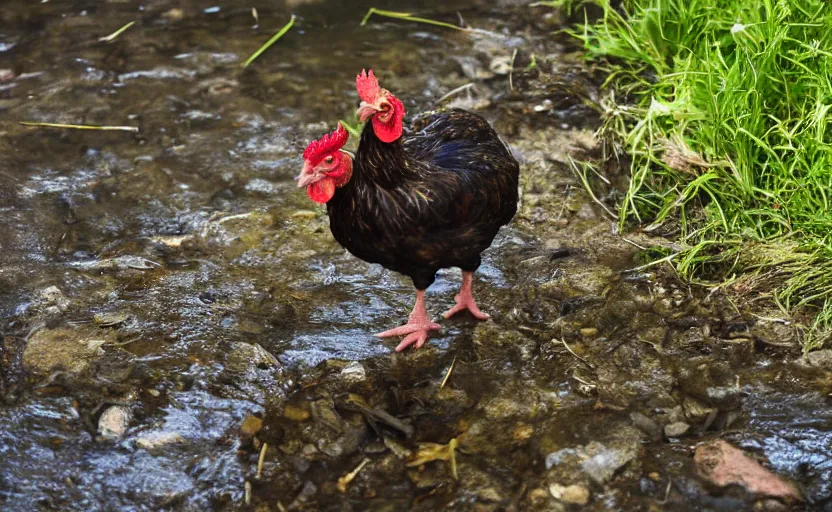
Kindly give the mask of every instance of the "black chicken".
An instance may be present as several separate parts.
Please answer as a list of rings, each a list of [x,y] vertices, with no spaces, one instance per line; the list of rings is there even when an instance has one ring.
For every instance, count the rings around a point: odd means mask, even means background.
[[[445,318],[466,309],[481,321],[490,318],[478,308],[471,293],[473,273],[481,264],[481,254],[492,242],[500,227],[510,222],[517,209],[519,167],[509,150],[486,120],[478,115],[459,109],[421,114],[403,135],[404,106],[389,91],[381,89],[371,70],[356,77],[360,100],[359,117],[365,124],[354,160],[341,149],[348,137],[342,125],[334,133],[310,144],[304,154],[304,168],[299,178],[299,187],[306,187],[310,198],[319,203],[326,203],[332,232],[337,241],[356,257],[411,277],[417,291],[416,303],[406,325],[377,334],[381,337],[406,335],[395,350],[400,351],[413,343],[417,349],[425,343],[429,330],[439,330],[439,325],[430,321],[424,302],[424,291],[435,281],[435,274],[440,268],[461,267],[463,276],[462,288],[455,298],[456,305],[443,314]]]

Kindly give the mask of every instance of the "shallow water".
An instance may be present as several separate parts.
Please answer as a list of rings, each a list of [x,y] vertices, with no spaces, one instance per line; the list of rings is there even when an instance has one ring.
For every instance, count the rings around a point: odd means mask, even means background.
[[[734,336],[754,318],[734,312],[727,301],[679,285],[656,268],[638,275],[620,271],[636,266],[633,249],[583,194],[564,157],[593,151],[588,131],[598,118],[586,105],[597,81],[550,32],[561,24],[552,11],[509,2],[258,2],[10,0],[0,13],[0,66],[16,76],[0,84],[0,311],[2,322],[0,434],[0,504],[4,510],[231,510],[256,507],[260,510],[439,510],[564,509],[547,492],[552,482],[586,485],[593,510],[675,510],[753,506],[756,498],[710,488],[697,477],[690,458],[697,441],[721,437],[767,460],[771,469],[800,483],[813,509],[832,508],[830,373],[796,364],[797,351],[759,342],[781,331]],[[404,320],[413,300],[409,281],[345,254],[328,232],[326,214],[293,185],[305,144],[354,114],[353,76],[372,65],[412,111],[427,109],[452,89],[475,82],[471,102],[506,136],[523,162],[523,206],[515,222],[501,233],[478,273],[477,292],[494,319],[479,326],[469,318],[452,319],[419,353],[393,354],[394,340],[381,342],[371,335]],[[545,461],[557,461],[592,441],[638,453],[602,483]],[[633,429],[629,413],[641,412],[663,426],[691,398],[716,411],[708,426],[692,414],[690,435],[651,441]],[[358,23],[370,5],[456,22],[458,12],[467,23],[494,33],[470,35],[439,28],[379,20],[359,29]],[[409,470],[390,444],[413,450],[422,442],[445,443],[460,437],[458,481],[441,460]],[[369,422],[349,404],[349,392],[409,423],[416,431],[409,439],[390,425]],[[427,297],[434,315],[450,305],[459,281],[457,270],[442,271]],[[139,133],[31,129],[16,122],[29,121],[137,126]],[[288,20],[292,11],[299,16],[295,29],[244,71],[240,63]],[[106,409],[130,410],[129,428],[114,439],[101,438],[99,421]],[[498,70],[516,50],[518,71],[536,54],[540,69],[507,76]],[[371,460],[344,494],[335,489],[335,481],[366,457]],[[255,440],[239,431],[250,414],[264,420]],[[97,41],[131,20],[138,22],[110,44]],[[351,378],[344,365],[360,361],[364,378]],[[269,443],[260,477],[256,469],[262,441]],[[447,387],[438,386],[455,360]]]

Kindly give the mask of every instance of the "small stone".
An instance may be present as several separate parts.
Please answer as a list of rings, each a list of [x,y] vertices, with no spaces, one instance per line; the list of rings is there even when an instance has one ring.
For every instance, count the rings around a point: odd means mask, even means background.
[[[241,342],[237,342],[232,345],[230,350],[226,357],[226,365],[229,370],[233,372],[246,373],[254,371],[258,369],[279,368],[281,365],[275,357],[258,344],[252,344]]]
[[[95,358],[104,354],[102,347],[110,338],[99,330],[59,328],[57,329],[43,329],[39,330],[31,336],[24,351],[23,358],[23,364],[25,369],[35,374],[46,375],[58,370],[62,370],[70,374],[77,375],[83,373],[88,369]]]
[[[53,285],[43,289],[39,293],[40,298],[48,302],[55,302],[59,300],[64,298],[62,291],[58,287]]]
[[[115,327],[126,321],[131,317],[127,314],[116,312],[110,313],[96,313],[93,318],[94,323],[102,327]]]
[[[690,429],[690,425],[684,422],[676,422],[666,425],[664,428],[665,435],[669,438],[676,438],[684,436],[688,431]]]
[[[341,370],[340,375],[342,379],[349,383],[366,381],[366,372],[362,364],[354,360]]]
[[[180,434],[173,432],[157,432],[139,438],[135,441],[138,447],[150,450],[172,444],[184,443],[185,439]]]
[[[700,445],[695,449],[694,458],[698,474],[720,488],[733,484],[741,485],[753,494],[762,496],[788,498],[803,501],[802,495],[794,484],[765,468],[754,459],[741,450],[722,440],[717,440]]]
[[[694,398],[686,397],[683,402],[683,408],[686,419],[695,422],[702,421],[716,410],[706,406]]]
[[[832,369],[832,349],[827,349],[823,350],[819,350],[807,353],[800,362],[803,365],[808,367]]]
[[[766,499],[755,502],[754,507],[754,511],[769,512],[786,512],[789,508],[786,504],[776,499]]]
[[[292,421],[299,422],[305,421],[310,417],[310,413],[308,409],[290,404],[287,404],[284,409],[283,416]]]
[[[14,80],[15,77],[15,73],[10,69],[0,69],[0,83],[6,82]]]
[[[315,445],[311,444],[307,444],[302,447],[302,448],[301,452],[303,456],[308,457],[312,457],[320,453],[318,449]]]
[[[244,420],[240,428],[241,434],[246,437],[251,437],[255,435],[262,429],[263,425],[263,420],[256,416],[252,415],[248,415]]]
[[[653,441],[660,441],[662,438],[662,430],[660,426],[657,422],[643,414],[638,412],[631,412],[630,417],[634,425],[642,431],[649,435]]]
[[[526,441],[531,438],[534,432],[534,427],[530,425],[523,422],[518,422],[512,431],[512,437],[515,442],[522,442]]]
[[[722,404],[729,404],[739,402],[740,390],[737,386],[712,386],[705,389],[706,390],[707,397],[713,401]]]
[[[132,414],[129,408],[121,406],[111,406],[105,410],[98,420],[98,430],[103,437],[110,439],[118,438],[122,436],[128,429]]]
[[[581,335],[581,336],[588,337],[592,337],[596,336],[598,332],[598,328],[583,328],[579,331]]]
[[[503,496],[493,487],[491,487],[480,490],[477,495],[479,500],[485,502],[498,503],[504,500]]]
[[[641,448],[641,432],[633,427],[621,427],[603,444],[593,440],[583,448],[583,454],[586,458],[581,464],[581,469],[596,482],[600,484],[606,483],[619,470],[637,457]]]
[[[512,62],[511,56],[506,55],[504,56],[497,56],[493,58],[489,65],[489,69],[492,73],[500,75],[508,75],[511,71]]]
[[[335,410],[331,402],[324,399],[313,401],[310,405],[312,417],[315,421],[327,426],[335,432],[340,433],[344,430],[342,418]]]
[[[181,21],[184,17],[184,11],[179,8],[172,8],[163,15],[166,17],[172,22]]]
[[[542,488],[536,488],[529,491],[528,495],[528,499],[530,503],[535,507],[540,507],[544,505],[549,500],[550,494],[549,492]]]
[[[549,490],[552,496],[556,499],[565,503],[581,505],[586,505],[588,502],[590,497],[590,493],[588,489],[580,485],[573,485],[565,486],[558,484],[551,484]]]

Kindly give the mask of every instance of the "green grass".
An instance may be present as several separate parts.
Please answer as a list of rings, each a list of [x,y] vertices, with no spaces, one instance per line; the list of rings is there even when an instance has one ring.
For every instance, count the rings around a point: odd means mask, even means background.
[[[293,14],[288,22],[273,36],[244,61],[242,67],[246,68],[264,52],[285,35],[293,26],[297,17]],[[258,17],[255,15],[255,20],[259,21]]]
[[[812,312],[815,319],[805,326],[804,351],[818,348],[832,337],[832,139],[832,13],[832,5],[826,0],[624,0],[616,10],[605,0],[591,0],[604,14],[596,21],[586,21],[570,32],[583,41],[587,57],[608,70],[600,135],[613,144],[630,170],[630,184],[618,208],[620,226],[654,231],[675,225],[683,251],[671,260],[683,278],[753,297],[773,298],[786,312]],[[572,7],[577,3],[565,0],[548,4]]]

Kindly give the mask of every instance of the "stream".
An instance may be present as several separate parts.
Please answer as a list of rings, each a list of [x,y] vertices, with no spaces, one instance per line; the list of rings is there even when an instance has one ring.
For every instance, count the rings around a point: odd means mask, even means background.
[[[646,266],[642,248],[670,243],[639,232],[621,233],[607,211],[620,197],[590,198],[568,162],[598,157],[602,74],[585,66],[576,42],[556,32],[571,20],[557,10],[516,1],[158,0],[4,0],[0,25],[0,509],[9,511],[444,510],[823,510],[832,511],[832,350],[801,356],[797,328],[777,309],[739,305],[723,293],[681,284],[667,265]],[[474,284],[479,304],[493,319],[482,323],[465,314],[446,321],[423,349],[396,354],[396,339],[381,341],[372,335],[405,321],[414,297],[410,280],[350,256],[330,235],[326,212],[295,185],[305,144],[334,128],[339,119],[355,122],[355,74],[371,66],[411,113],[451,105],[476,111],[490,120],[521,161],[521,206],[486,254]],[[703,477],[692,457],[698,444],[719,439],[730,442],[800,489],[797,502],[760,496],[738,486],[718,487]],[[359,27],[369,7],[402,11],[483,29],[469,32],[376,17]],[[461,276],[444,269],[426,295],[429,311],[436,317],[452,304]],[[241,63],[287,22],[293,12],[298,17],[293,30],[245,69]],[[136,127],[137,131],[98,131],[29,127],[18,121]],[[623,189],[628,171],[609,168],[609,180]],[[110,42],[99,40],[130,22],[137,22]]]

